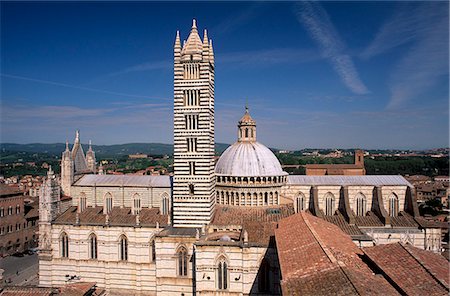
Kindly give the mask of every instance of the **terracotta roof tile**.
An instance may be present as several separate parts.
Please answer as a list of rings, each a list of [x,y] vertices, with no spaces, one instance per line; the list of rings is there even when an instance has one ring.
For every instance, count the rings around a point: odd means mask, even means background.
[[[109,225],[114,226],[132,226],[136,225],[136,215],[132,215],[131,208],[122,208],[114,207],[109,215]],[[103,212],[103,207],[88,207],[79,214],[79,223],[82,225],[104,225],[106,222],[106,216]],[[140,226],[155,226],[157,221],[161,227],[166,226],[168,221],[168,215],[161,215],[159,208],[142,208],[140,214]],[[75,206],[70,207],[63,213],[55,219],[54,223],[65,224],[75,224],[76,220],[77,207]]]
[[[368,257],[382,272],[384,276],[388,278],[398,286],[402,290],[404,294],[413,295],[448,295],[448,280],[439,280],[449,276],[449,264],[442,256],[430,252],[422,251],[410,246],[405,247],[399,243],[381,245],[364,249],[365,253]]]
[[[269,207],[251,207],[223,206],[218,205],[216,208],[215,215],[211,224],[219,226],[236,225],[241,225],[248,233],[249,242],[257,243],[266,245],[270,243],[270,238],[274,236],[274,230],[279,220],[295,213],[293,205],[285,205]]]
[[[282,288],[283,294],[290,295],[359,295],[363,294],[380,295],[397,295],[398,293],[382,278],[375,276],[370,269],[361,259],[362,251],[352,242],[351,237],[344,233],[335,225],[306,213],[300,213],[279,221],[279,227],[275,231],[277,250],[279,258],[282,276]]]

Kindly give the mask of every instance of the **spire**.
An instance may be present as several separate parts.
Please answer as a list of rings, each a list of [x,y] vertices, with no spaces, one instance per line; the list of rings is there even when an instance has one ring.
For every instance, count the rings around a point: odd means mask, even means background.
[[[66,146],[65,151],[68,152],[69,150],[69,143],[67,139],[66,142]]]
[[[190,55],[201,54],[202,50],[202,42],[198,33],[196,22],[194,18],[192,27],[188,38],[182,49],[182,54],[186,54]]]
[[[205,44],[208,48],[209,47],[208,38],[207,31],[205,28],[204,32],[203,43],[205,47]]]
[[[175,43],[174,48],[177,49],[181,49],[180,34],[178,30],[177,29]]]
[[[211,38],[209,42],[209,46],[210,60],[211,62],[214,66],[214,54],[213,50],[212,39]]]
[[[80,139],[79,135],[80,136],[79,134],[79,130],[76,130],[76,132],[75,143],[79,143],[79,137]]]
[[[93,141],[89,140],[89,146],[88,151],[92,151],[92,142]]]

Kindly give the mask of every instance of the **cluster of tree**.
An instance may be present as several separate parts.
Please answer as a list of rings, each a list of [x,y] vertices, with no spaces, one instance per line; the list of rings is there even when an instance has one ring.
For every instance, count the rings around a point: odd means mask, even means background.
[[[365,163],[366,173],[370,175],[385,174],[415,175],[419,174],[428,176],[445,175],[449,175],[449,160],[445,157],[437,158],[427,157],[378,157],[374,159],[365,159]]]

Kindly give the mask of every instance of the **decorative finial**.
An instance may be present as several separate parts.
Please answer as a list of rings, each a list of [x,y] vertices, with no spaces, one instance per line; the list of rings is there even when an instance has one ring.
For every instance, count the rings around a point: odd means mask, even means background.
[[[193,20],[192,29],[196,29],[197,28],[196,24],[196,20],[194,18]]]
[[[79,142],[79,131],[77,128],[76,133],[76,135],[75,142]]]
[[[66,151],[69,151],[69,143],[67,139],[66,142]]]
[[[246,99],[245,109],[245,113],[249,113],[248,103]]]

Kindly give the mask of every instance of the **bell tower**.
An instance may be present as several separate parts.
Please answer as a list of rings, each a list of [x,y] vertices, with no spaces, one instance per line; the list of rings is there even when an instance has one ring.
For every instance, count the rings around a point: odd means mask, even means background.
[[[214,57],[212,45],[212,41],[208,39],[207,33],[205,29],[202,41],[198,33],[196,21],[193,20],[192,28],[187,40],[181,45],[179,32],[177,32],[174,48],[174,167],[173,190],[173,226],[178,227],[200,227],[210,222],[213,215],[215,204],[215,175],[214,171],[215,165],[214,157],[215,153],[214,128]]]

